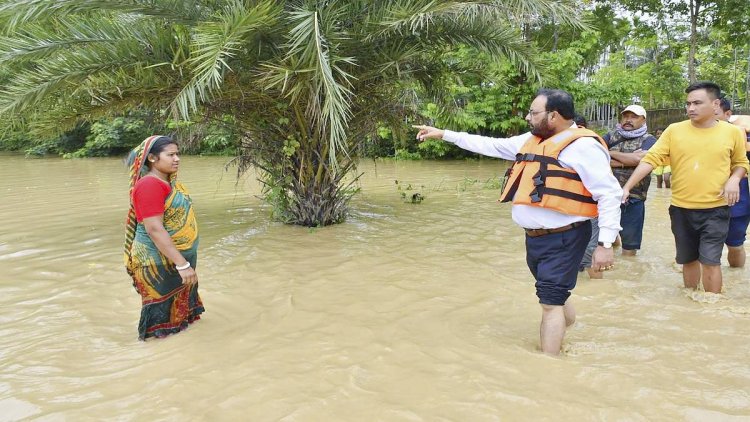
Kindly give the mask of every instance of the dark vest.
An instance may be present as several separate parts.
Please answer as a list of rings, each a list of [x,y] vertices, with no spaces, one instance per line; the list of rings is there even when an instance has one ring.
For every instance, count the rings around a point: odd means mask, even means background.
[[[637,138],[625,138],[616,131],[612,131],[610,135],[608,142],[611,151],[617,151],[625,153],[631,153],[642,148],[644,141],[654,136],[647,133]],[[651,180],[650,173],[630,190],[630,198],[637,199],[646,200],[646,196]],[[624,168],[613,168],[613,173],[622,187],[634,172],[635,167],[626,167]]]

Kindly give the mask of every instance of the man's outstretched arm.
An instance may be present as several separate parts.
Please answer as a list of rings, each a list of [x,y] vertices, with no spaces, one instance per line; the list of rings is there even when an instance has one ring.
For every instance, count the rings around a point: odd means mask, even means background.
[[[461,148],[466,150],[487,156],[509,160],[515,160],[515,156],[531,134],[527,133],[509,138],[497,138],[452,131],[421,125],[414,125],[413,127],[420,130],[417,134],[417,140],[422,141],[429,139],[440,139],[452,143]]]

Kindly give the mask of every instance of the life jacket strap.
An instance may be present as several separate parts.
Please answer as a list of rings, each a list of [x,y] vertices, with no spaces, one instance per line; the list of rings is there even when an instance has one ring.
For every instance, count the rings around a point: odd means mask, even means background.
[[[549,168],[546,172],[547,177],[558,177],[565,178],[573,180],[581,181],[580,177],[577,173],[573,173],[559,170],[549,170]]]
[[[566,191],[547,187],[540,186],[532,192],[532,202],[537,202],[533,200],[533,193],[538,191],[539,197],[543,196],[544,194],[548,194],[573,200],[584,203],[593,204],[597,204],[597,201],[590,197]]]
[[[528,161],[532,161],[549,164],[553,164],[559,167],[563,167],[557,159],[547,156],[530,153],[517,153],[515,161],[517,162]]]

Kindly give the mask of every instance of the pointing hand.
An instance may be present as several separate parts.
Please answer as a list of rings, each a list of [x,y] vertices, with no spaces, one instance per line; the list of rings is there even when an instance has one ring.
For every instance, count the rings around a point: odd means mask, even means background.
[[[420,130],[415,138],[421,142],[427,139],[442,139],[444,135],[444,130],[428,126],[422,125],[413,125],[412,127]]]

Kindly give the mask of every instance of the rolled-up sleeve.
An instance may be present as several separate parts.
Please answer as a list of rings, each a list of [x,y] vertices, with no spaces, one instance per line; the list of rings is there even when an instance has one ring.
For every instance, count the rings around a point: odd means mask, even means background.
[[[621,229],[620,221],[622,189],[611,171],[609,154],[600,143],[593,138],[583,137],[572,143],[562,151],[559,157],[561,164],[576,171],[580,177],[583,184],[597,202],[599,217],[599,241],[606,242],[614,242]]]

